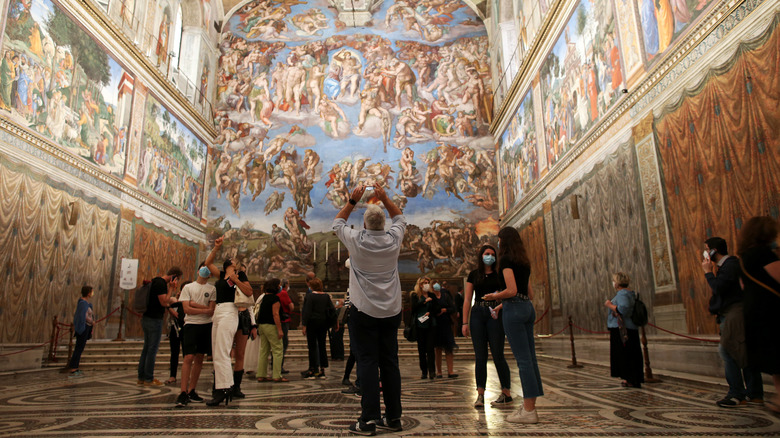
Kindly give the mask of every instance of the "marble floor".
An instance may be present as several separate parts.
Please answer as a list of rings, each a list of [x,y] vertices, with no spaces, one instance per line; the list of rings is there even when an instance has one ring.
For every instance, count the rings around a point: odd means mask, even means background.
[[[28,373],[0,377],[0,436],[134,436],[138,435],[193,436],[347,436],[346,429],[359,415],[359,398],[342,394],[341,375],[344,362],[332,362],[328,377],[323,380],[304,380],[294,371],[290,383],[259,383],[248,377],[243,386],[247,399],[232,402],[228,407],[209,408],[201,404],[191,404],[184,408],[174,408],[174,401],[179,391],[173,387],[138,387],[133,371],[85,371],[85,377],[75,379],[53,372]],[[416,361],[402,361],[403,389],[403,431],[398,436],[436,436],[459,437],[488,436],[580,436],[584,437],[677,436],[780,436],[780,419],[762,408],[719,408],[713,403],[724,395],[725,386],[666,376],[661,383],[646,384],[643,389],[621,388],[618,380],[609,378],[607,368],[591,365],[578,369],[567,369],[566,362],[542,358],[540,365],[546,395],[538,401],[540,421],[537,425],[516,425],[503,420],[511,409],[473,408],[473,363],[456,361],[457,379],[420,380]],[[498,395],[496,374],[491,364],[486,398],[489,402]],[[519,406],[520,385],[516,370],[512,366],[515,407]],[[210,373],[206,373],[198,391],[206,397],[211,381]],[[286,364],[293,370],[303,370],[305,363]]]

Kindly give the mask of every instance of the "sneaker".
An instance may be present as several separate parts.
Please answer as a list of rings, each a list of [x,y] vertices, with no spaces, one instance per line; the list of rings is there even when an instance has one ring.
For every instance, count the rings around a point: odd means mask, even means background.
[[[352,384],[349,378],[344,378],[341,383],[342,385],[347,386],[352,386]]]
[[[458,377],[460,375],[458,374],[448,374],[448,378],[449,378],[453,379]]]
[[[376,428],[395,432],[399,432],[403,430],[402,425],[400,419],[390,420],[383,416],[383,417],[376,421]]]
[[[522,406],[521,409],[511,414],[506,417],[506,421],[513,423],[532,424],[538,423],[538,415],[536,410],[530,411],[526,411]]]
[[[187,393],[183,391],[179,394],[179,395],[176,400],[175,405],[177,408],[182,407],[184,407],[189,403],[190,399]]]
[[[318,373],[313,372],[311,371],[307,371],[303,376],[303,378],[308,380],[312,380],[317,378]]]
[[[484,395],[482,394],[478,394],[478,396],[475,402],[474,401],[474,406],[475,408],[484,407]]]
[[[513,403],[513,400],[511,396],[508,396],[502,392],[499,397],[495,400],[491,402],[491,406],[497,407],[501,407],[506,406]]]
[[[360,391],[359,388],[353,385],[350,385],[350,387],[342,390],[341,393],[344,394],[356,394]]]
[[[84,373],[79,370],[77,370],[70,373],[69,372],[68,378],[79,378],[84,377]]]
[[[732,408],[743,407],[747,406],[748,402],[744,400],[740,400],[733,397],[724,397],[724,398],[716,402],[717,406],[725,408]]]
[[[151,380],[153,381],[146,381],[144,382],[144,386],[162,386],[165,384],[156,379]]]
[[[143,386],[145,383],[145,381],[141,379],[138,379],[137,381],[137,385],[139,386]]]
[[[747,405],[750,406],[759,407],[763,407],[765,404],[763,399],[759,398],[748,398],[747,401]]]
[[[359,419],[357,422],[349,426],[349,432],[355,434],[367,436],[372,436],[376,435],[376,425],[372,420],[366,423]]]
[[[201,403],[205,401],[202,397],[200,397],[194,389],[188,393],[188,397],[190,401],[197,403]]]

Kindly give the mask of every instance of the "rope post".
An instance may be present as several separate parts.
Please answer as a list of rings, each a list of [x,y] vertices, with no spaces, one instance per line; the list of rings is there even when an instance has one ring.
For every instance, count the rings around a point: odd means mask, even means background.
[[[56,362],[56,354],[54,346],[57,336],[58,321],[58,317],[55,315],[52,320],[52,331],[50,340],[49,345],[49,350],[47,358],[48,362]]]
[[[124,300],[122,300],[120,306],[120,317],[117,334],[116,338],[112,340],[115,341],[122,341],[126,340],[122,337],[122,330],[124,319],[125,309],[125,305]]]
[[[572,363],[566,367],[569,368],[582,368],[583,366],[578,364],[577,362],[575,348],[573,332],[573,326],[572,317],[570,314],[568,317],[568,326],[570,334],[571,353],[572,359]]]
[[[69,328],[70,336],[68,350],[68,354],[67,363],[69,363],[71,359],[73,350],[74,329],[75,328],[72,324]]]
[[[654,376],[650,365],[649,354],[647,346],[647,339],[644,326],[640,326],[641,334],[641,342],[643,347],[643,351],[645,368],[645,383],[657,383],[662,381]]]

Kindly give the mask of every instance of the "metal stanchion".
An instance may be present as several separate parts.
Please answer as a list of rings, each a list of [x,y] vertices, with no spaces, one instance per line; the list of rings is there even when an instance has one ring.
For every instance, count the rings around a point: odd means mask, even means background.
[[[68,354],[66,364],[69,363],[72,356],[73,350],[74,329],[74,325],[70,325],[69,329],[70,335],[68,350]]]
[[[124,319],[125,309],[125,305],[124,300],[122,300],[120,306],[120,317],[117,334],[116,338],[112,340],[115,341],[122,341],[126,340],[122,337],[122,331]]]
[[[55,344],[58,333],[58,318],[55,314],[52,321],[52,332],[49,344],[49,349],[47,361],[51,362],[56,362],[56,357]]]
[[[578,364],[577,362],[574,342],[572,317],[573,316],[569,315],[568,320],[568,325],[570,336],[572,363],[567,368],[582,368],[583,366]]]
[[[661,382],[661,379],[655,378],[652,371],[650,364],[649,355],[647,345],[647,339],[644,326],[640,326],[641,334],[641,342],[643,347],[643,351],[645,368],[645,383],[656,383]]]

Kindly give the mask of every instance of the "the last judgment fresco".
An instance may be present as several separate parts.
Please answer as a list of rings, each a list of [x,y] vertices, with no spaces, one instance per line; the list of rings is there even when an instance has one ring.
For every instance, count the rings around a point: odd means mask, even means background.
[[[346,26],[326,1],[262,0],[244,4],[229,19],[222,35],[217,104],[220,133],[210,154],[209,235],[225,234],[228,254],[246,263],[250,279],[270,275],[300,276],[312,269],[333,272],[347,255],[331,232],[331,222],[357,184],[382,185],[404,211],[409,223],[399,264],[402,274],[465,275],[473,266],[479,246],[497,232],[497,189],[494,145],[488,131],[492,108],[487,36],[483,24],[464,2],[441,0],[405,0],[379,3],[367,25],[355,27]],[[361,207],[378,200],[367,196],[359,205],[351,223],[360,226]]]

